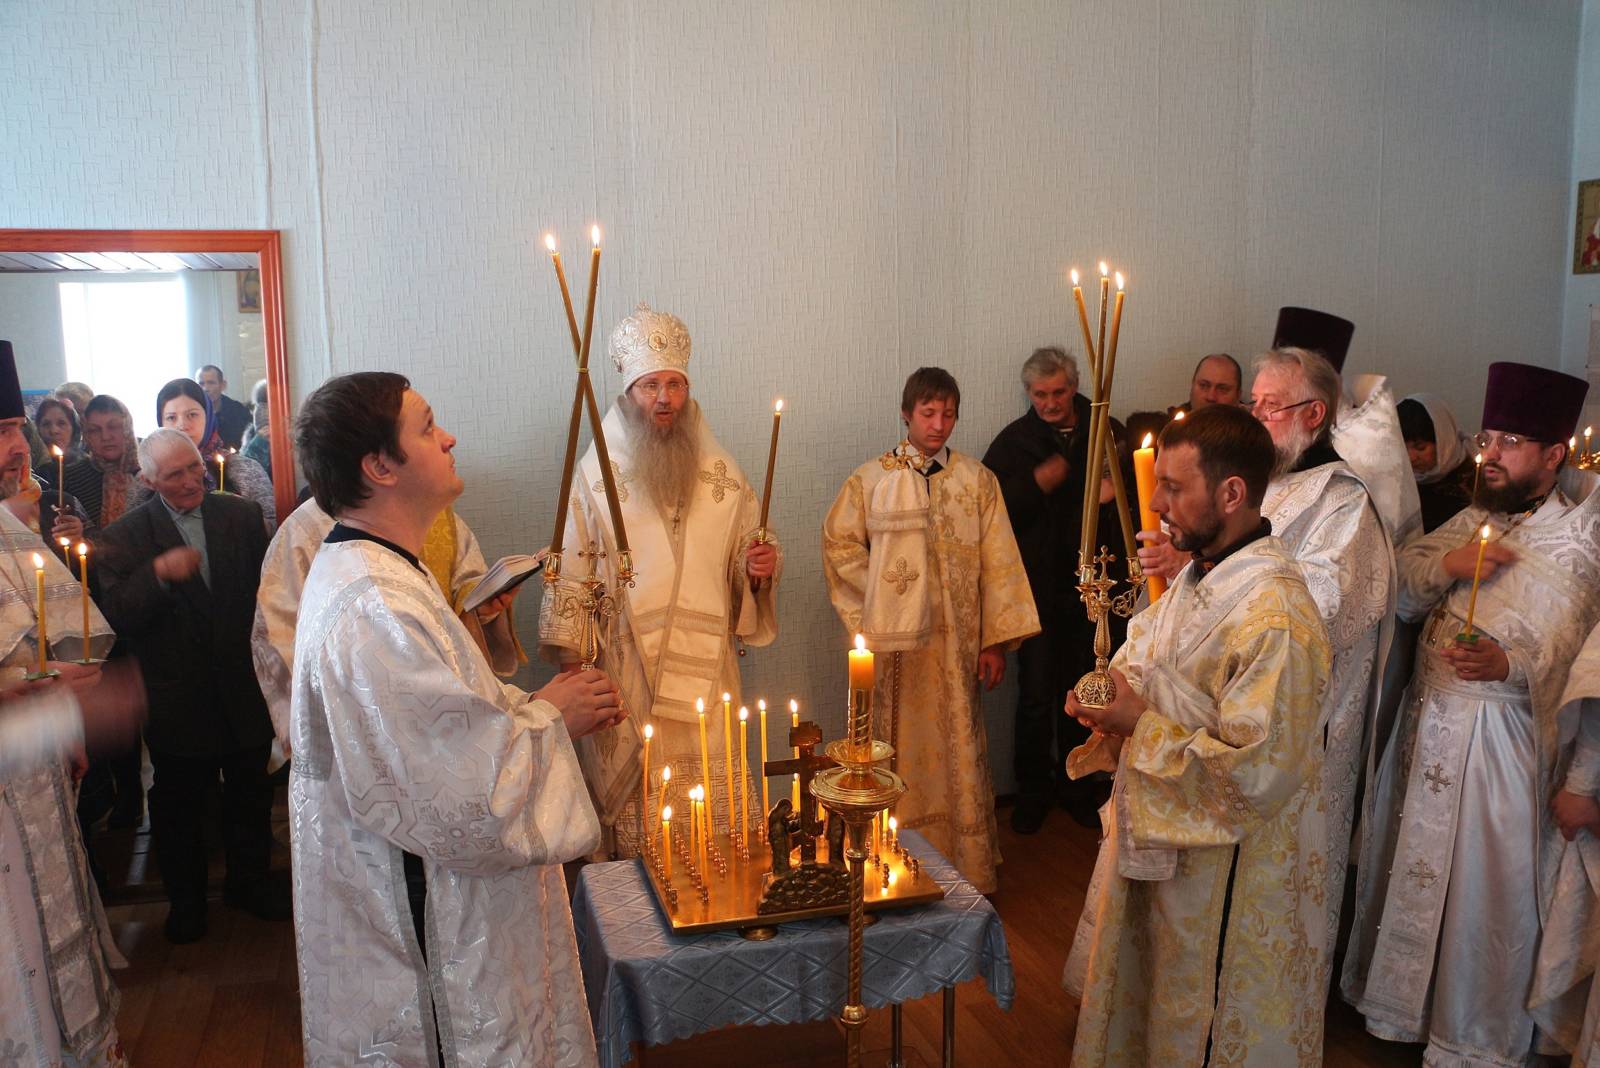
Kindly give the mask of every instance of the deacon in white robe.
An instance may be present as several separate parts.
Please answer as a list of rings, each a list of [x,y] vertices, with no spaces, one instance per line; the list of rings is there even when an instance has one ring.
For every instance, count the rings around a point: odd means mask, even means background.
[[[1166,429],[1157,461],[1158,487],[1154,499],[1180,548],[1195,555],[1154,607],[1134,617],[1113,665],[1117,696],[1106,709],[1087,709],[1070,696],[1066,710],[1097,732],[1068,759],[1069,774],[1116,770],[1112,801],[1101,811],[1105,834],[1064,978],[1066,989],[1080,998],[1073,1067],[1226,1064],[1267,1068],[1321,1064],[1327,937],[1323,877],[1326,851],[1320,712],[1331,659],[1326,632],[1298,565],[1259,514],[1274,451],[1267,436],[1242,409],[1213,405]]]
[[[777,636],[777,590],[782,556],[775,538],[758,541],[760,506],[743,470],[717,440],[689,389],[690,336],[681,320],[642,304],[612,332],[608,351],[625,389],[602,422],[635,573],[632,587],[618,588],[618,548],[596,450],[592,445],[577,467],[564,533],[559,582],[546,588],[540,623],[541,654],[570,668],[579,661],[578,582],[594,572],[617,598],[598,664],[618,682],[630,716],[619,727],[579,743],[586,778],[607,836],[601,856],[636,856],[644,725],[652,724],[651,769],[671,764],[674,789],[707,784],[715,826],[726,831],[729,811],[725,737],[737,744],[737,720],[724,732],[724,693],[734,711],[741,702],[737,642],[765,647]],[[697,701],[705,702],[708,769],[701,766]],[[759,737],[751,730],[751,767],[759,761]],[[787,734],[768,740],[772,751],[783,751]]]
[[[823,522],[823,558],[830,599],[847,633],[861,633],[880,657],[874,699],[875,735],[895,748],[894,767],[909,787],[894,809],[898,825],[920,831],[982,893],[997,890],[1000,854],[979,685],[994,689],[1004,673],[1005,655],[1041,629],[1031,589],[996,476],[978,462],[947,445],[959,415],[959,388],[943,369],[924,368],[912,374],[901,400],[908,438],[890,452],[858,467],[846,480]]]
[[[290,804],[298,956],[306,1065],[594,1065],[596,1057],[561,864],[589,853],[600,835],[583,783],[572,739],[609,723],[617,715],[615,691],[599,672],[560,677],[534,696],[500,682],[418,554],[436,515],[462,491],[449,454],[455,440],[435,425],[425,403],[398,375],[370,372],[333,378],[306,399],[298,433],[299,451],[318,499],[339,519],[311,565],[303,590],[294,657]],[[358,413],[399,423],[392,438],[376,427],[361,441],[330,427]],[[386,440],[397,440],[407,459],[401,463],[382,451]]]
[[[1546,806],[1557,776],[1557,713],[1569,668],[1600,612],[1600,503],[1595,476],[1560,466],[1586,388],[1582,380],[1526,364],[1491,364],[1484,413],[1484,469],[1479,503],[1400,551],[1400,616],[1424,622],[1413,680],[1376,775],[1358,870],[1356,905],[1342,991],[1366,1017],[1368,1031],[1391,1040],[1428,1043],[1427,1064],[1454,1066],[1522,1065],[1539,1044],[1528,1008],[1542,918],[1557,860]],[[1482,582],[1473,600],[1472,577],[1483,527],[1489,531]],[[1470,610],[1475,641],[1459,642]]]
[[[0,1063],[113,1066],[125,1064],[116,1029],[118,994],[109,972],[120,962],[87,861],[75,813],[77,793],[63,758],[76,748],[77,737],[36,736],[32,746],[15,734],[0,737],[0,928],[6,935],[0,944]],[[50,644],[49,667],[81,686],[99,675],[99,669],[61,662],[84,656],[84,618],[81,588],[54,551],[7,508],[0,507],[0,689],[15,685],[38,667],[40,637]],[[28,471],[28,444],[21,431],[24,411],[10,343],[0,340],[0,498],[16,496]],[[115,640],[111,629],[92,602],[87,609],[89,655],[104,656]],[[43,627],[39,621],[37,571],[43,570],[45,597]]]
[[[1547,838],[1556,871],[1540,903],[1544,923],[1530,1006],[1537,1024],[1572,1058],[1572,1068],[1600,1068],[1600,982],[1595,981],[1600,964],[1600,629],[1596,627],[1573,664],[1557,716],[1557,760],[1559,788],[1551,803],[1554,830],[1561,838]]]
[[[280,745],[287,742],[295,634],[302,591],[312,560],[335,522],[310,498],[294,510],[276,530],[264,558],[252,634],[252,652],[254,668]],[[521,652],[508,603],[503,609],[493,602],[469,613],[460,608],[488,568],[473,532],[452,508],[446,508],[430,529],[420,557],[499,676],[511,676],[526,658]]]

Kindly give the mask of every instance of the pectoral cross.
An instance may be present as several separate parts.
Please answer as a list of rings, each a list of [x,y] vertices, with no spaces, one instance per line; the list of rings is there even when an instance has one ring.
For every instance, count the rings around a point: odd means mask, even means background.
[[[822,731],[815,722],[803,721],[789,731],[789,745],[799,751],[799,757],[778,761],[769,761],[763,765],[763,774],[768,777],[788,778],[793,775],[800,776],[801,810],[801,863],[816,863],[816,838],[823,833],[824,825],[817,815],[817,805],[810,792],[811,782],[818,772],[837,765],[831,757],[815,755],[815,749],[822,741]]]

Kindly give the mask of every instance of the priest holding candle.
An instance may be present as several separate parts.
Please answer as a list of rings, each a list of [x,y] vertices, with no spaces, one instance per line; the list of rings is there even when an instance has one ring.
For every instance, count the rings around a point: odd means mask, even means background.
[[[1358,868],[1357,905],[1344,976],[1344,993],[1364,1015],[1372,1033],[1399,1041],[1428,1043],[1430,1063],[1527,1064],[1537,1042],[1528,1002],[1544,911],[1535,904],[1548,889],[1559,837],[1547,804],[1559,782],[1556,721],[1570,669],[1600,610],[1600,477],[1565,463],[1587,389],[1585,381],[1541,366],[1503,362],[1490,364],[1479,445],[1484,457],[1476,504],[1400,550],[1400,617],[1423,622],[1415,672],[1372,788],[1373,804]]]
[[[992,690],[1004,675],[1005,653],[1039,632],[1039,618],[998,479],[987,468],[947,445],[959,417],[960,389],[954,378],[941,368],[919,368],[907,379],[900,402],[907,437],[892,450],[861,465],[848,477],[823,523],[823,557],[830,598],[849,635],[861,633],[874,656],[876,736],[896,748],[896,769],[909,786],[896,811],[902,827],[919,830],[983,893],[997,889],[998,842],[979,686]]]
[[[558,583],[547,588],[540,623],[541,655],[571,667],[578,661],[579,617],[559,608],[579,597],[592,564],[617,601],[599,664],[617,683],[633,716],[601,743],[580,743],[579,757],[606,834],[598,856],[632,856],[635,852],[643,725],[654,723],[653,759],[671,763],[685,782],[705,782],[712,791],[706,813],[715,833],[725,832],[738,800],[728,803],[732,730],[723,730],[723,693],[735,710],[741,701],[735,638],[755,647],[770,644],[777,635],[776,605],[782,552],[770,529],[763,530],[761,503],[739,464],[717,440],[690,389],[690,334],[681,319],[641,304],[611,333],[608,352],[622,390],[602,423],[616,492],[616,513],[608,501],[598,451],[593,445],[577,464],[562,530],[563,560]],[[631,586],[618,585],[620,517],[635,573]],[[703,701],[711,718],[703,761],[696,701]]]

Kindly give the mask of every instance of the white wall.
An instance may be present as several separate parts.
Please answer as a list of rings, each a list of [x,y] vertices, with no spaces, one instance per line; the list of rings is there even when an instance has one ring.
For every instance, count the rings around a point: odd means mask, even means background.
[[[57,279],[45,273],[2,273],[0,277],[0,336],[12,342],[20,381],[24,390],[52,390],[66,379],[62,320]]]
[[[463,510],[492,555],[541,545],[548,535],[571,372],[552,279],[536,237],[554,227],[576,251],[592,218],[608,232],[599,332],[643,298],[684,316],[695,336],[694,386],[725,442],[759,478],[771,396],[789,398],[774,520],[788,550],[780,645],[749,655],[745,678],[755,693],[798,694],[836,730],[843,682],[842,637],[824,595],[816,534],[822,512],[849,468],[895,442],[898,384],[918,364],[943,363],[962,379],[966,403],[957,445],[977,453],[1021,405],[1014,369],[1036,344],[1075,340],[1062,272],[1107,255],[1131,275],[1117,410],[1179,400],[1196,355],[1222,347],[1246,355],[1266,343],[1278,305],[1305,302],[1359,322],[1350,368],[1390,372],[1398,392],[1435,388],[1475,426],[1485,364],[1505,357],[1560,363],[1579,9],[1566,0],[1322,0],[956,3],[508,2],[286,0],[254,7],[207,0],[160,5],[104,1],[0,8],[0,38],[22,42],[0,109],[0,225],[274,228],[285,231],[293,392],[301,397],[328,373],[381,366],[408,373],[462,438]],[[1009,780],[1008,708],[989,701],[998,779]]]

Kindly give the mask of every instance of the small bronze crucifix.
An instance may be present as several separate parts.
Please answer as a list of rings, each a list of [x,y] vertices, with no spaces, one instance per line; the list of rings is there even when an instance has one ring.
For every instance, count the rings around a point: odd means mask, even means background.
[[[811,782],[818,772],[837,765],[831,757],[816,755],[815,748],[822,743],[822,731],[815,722],[803,721],[789,731],[790,747],[798,749],[800,757],[777,761],[768,761],[763,768],[764,775],[783,779],[797,774],[800,778],[800,842],[802,863],[816,863],[816,840],[823,833],[824,825],[817,813],[818,806],[810,791]]]

